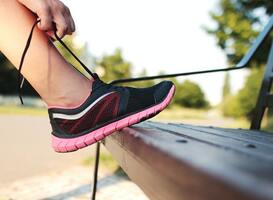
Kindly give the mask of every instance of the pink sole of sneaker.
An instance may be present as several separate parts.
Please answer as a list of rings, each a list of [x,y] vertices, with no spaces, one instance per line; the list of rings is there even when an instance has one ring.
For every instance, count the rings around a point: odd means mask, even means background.
[[[175,90],[175,86],[172,86],[172,87],[164,101],[152,107],[138,113],[131,115],[100,128],[89,133],[85,135],[75,138],[59,138],[55,136],[52,135],[52,146],[55,151],[58,152],[62,153],[75,151],[95,143],[103,139],[116,131],[121,130],[121,129],[132,125],[140,122],[144,120],[152,117],[156,115],[161,112],[164,108],[166,108],[171,101],[174,95]]]

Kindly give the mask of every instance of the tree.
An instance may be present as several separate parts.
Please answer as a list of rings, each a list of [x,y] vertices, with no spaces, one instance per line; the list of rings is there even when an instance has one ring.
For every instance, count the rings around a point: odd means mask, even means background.
[[[176,95],[174,101],[177,104],[184,107],[195,108],[204,108],[208,106],[208,102],[206,101],[205,96],[203,92],[199,86],[195,83],[191,81],[187,80],[180,84],[177,82],[176,81],[176,86],[177,90]]]
[[[219,8],[209,14],[213,20],[216,24],[216,28],[207,28],[208,32],[216,37],[217,43],[225,52],[228,58],[229,62],[233,64],[238,62],[248,49],[251,43],[257,36],[262,29],[265,23],[264,19],[269,17],[273,12],[273,1],[263,0],[220,0],[218,7]],[[253,62],[252,66],[260,67],[266,62],[267,56],[264,52],[268,52],[268,51],[272,43],[268,40],[264,46],[259,52]]]
[[[13,66],[1,52],[0,55],[0,94],[15,94],[16,90],[16,78],[17,74],[15,69]]]
[[[236,95],[226,97],[223,102],[222,107],[223,114],[226,116],[233,117],[240,117],[245,116],[251,119],[253,115],[253,109],[255,106],[261,82],[263,76],[263,70],[261,69],[253,69],[250,74],[247,78],[245,82],[245,86],[241,89],[239,91]]]
[[[122,55],[122,51],[120,49],[116,49],[114,53],[111,55],[105,55],[100,59],[97,62],[97,64],[95,68],[96,71],[100,71],[101,78],[105,81],[108,82],[118,79],[131,77],[132,64],[124,59]]]
[[[17,80],[18,72],[16,69],[4,55],[0,52],[0,94],[5,95],[16,95],[18,92],[17,88],[18,84]],[[25,81],[23,94],[25,95],[34,96],[38,96],[38,95],[34,89],[32,87],[27,81]]]
[[[250,119],[252,118],[254,109],[256,104],[256,101],[258,96],[261,83],[263,76],[263,70],[261,69],[254,69],[250,72],[252,73],[247,77],[245,84],[245,88],[244,86],[241,90],[240,89],[237,95],[238,101],[239,102],[241,115],[244,116],[248,117]]]
[[[218,7],[219,8],[209,14],[216,24],[216,28],[207,28],[208,32],[216,37],[218,46],[223,49],[227,56],[228,60],[232,65],[238,62],[246,52],[250,46],[252,42],[257,36],[263,28],[269,16],[273,14],[273,1],[263,0],[220,0]],[[231,116],[238,117],[244,116],[251,117],[255,106],[261,81],[263,71],[271,44],[272,40],[272,34],[270,40],[266,40],[265,44],[261,48],[252,61],[250,65],[250,74],[247,78],[244,87],[234,96],[227,98],[222,106],[224,114]]]
[[[231,91],[230,80],[230,75],[228,72],[225,76],[224,84],[223,89],[222,99],[224,100],[226,98],[231,95]]]

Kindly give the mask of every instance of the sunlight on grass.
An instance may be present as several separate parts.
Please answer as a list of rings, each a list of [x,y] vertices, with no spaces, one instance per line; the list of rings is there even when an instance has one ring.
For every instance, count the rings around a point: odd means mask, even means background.
[[[47,113],[47,109],[45,108],[27,107],[19,106],[0,106],[0,115],[46,115]]]
[[[106,152],[101,152],[100,155],[100,167],[101,167],[107,170],[108,171],[115,172],[119,167],[118,163],[114,160],[110,153]],[[95,163],[95,157],[89,157],[85,159],[84,159],[82,163],[83,165],[87,166],[94,165]]]
[[[269,124],[267,127],[266,126],[264,130],[269,132],[272,133],[273,133],[273,123]]]
[[[270,114],[267,114],[266,119],[262,121],[265,121],[266,122],[264,126],[264,130],[268,131],[272,133],[273,133],[273,114],[272,110],[270,110]]]
[[[240,118],[236,119],[223,117],[219,108],[214,108],[209,110],[201,109],[193,109],[177,107],[175,107],[175,106],[165,110],[157,116],[151,120],[163,122],[169,122],[180,123],[196,125],[212,126],[228,128],[240,128],[247,129],[250,127],[250,123],[247,119],[243,118]]]
[[[236,119],[223,117],[218,107],[209,110],[203,109],[195,109],[183,108],[176,106],[172,106],[166,109],[158,115],[151,120],[155,120],[153,121],[168,122],[181,123],[199,125],[209,125],[228,128],[240,128],[249,129],[251,123],[245,118],[238,118]],[[6,106],[0,105],[0,115],[24,115],[43,116],[47,116],[47,108],[42,108],[23,106],[18,106],[12,105]],[[266,120],[268,122],[263,126],[265,130],[272,132],[273,128],[273,121],[272,117]]]
[[[232,123],[226,125],[225,127],[228,128],[236,128],[249,129],[250,127],[250,122],[245,118],[237,118],[239,119],[234,119]]]
[[[183,108],[176,106],[172,106],[172,107],[165,110],[155,117],[154,119],[163,120],[165,119],[175,121],[180,121],[183,119],[206,119],[207,115],[207,110],[201,109],[195,109]]]

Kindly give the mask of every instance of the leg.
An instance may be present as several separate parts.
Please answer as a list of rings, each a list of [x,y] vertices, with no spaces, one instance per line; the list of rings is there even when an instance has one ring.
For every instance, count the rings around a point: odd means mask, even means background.
[[[52,145],[56,152],[67,152],[74,151],[92,144],[121,129],[155,116],[169,104],[175,92],[175,86],[170,81],[164,81],[150,88],[145,88],[139,89],[127,87],[117,87],[110,84],[105,84],[100,80],[89,80],[74,70],[69,65],[58,52],[42,31],[35,30],[33,40],[26,58],[23,70],[23,74],[38,92],[48,105],[54,104],[56,107],[50,107],[48,111],[52,127]],[[2,0],[0,4],[0,49],[17,67],[28,35],[35,18],[29,11],[22,6],[18,4],[16,0]],[[84,100],[88,96],[87,101],[79,106],[74,106]],[[94,87],[90,95],[91,83],[94,81]],[[73,106],[78,109],[65,108],[59,107]]]
[[[32,42],[25,60],[24,66],[22,72],[24,76],[38,92],[47,105],[68,106],[73,106],[78,104],[84,100],[90,93],[92,79],[91,81],[72,68],[63,58],[58,52],[52,43],[48,39],[46,34],[36,29],[33,36]],[[0,25],[1,29],[0,34],[0,49],[15,66],[18,67],[23,49],[30,30],[32,25],[36,19],[31,12],[21,5],[15,0],[2,0],[0,4]]]

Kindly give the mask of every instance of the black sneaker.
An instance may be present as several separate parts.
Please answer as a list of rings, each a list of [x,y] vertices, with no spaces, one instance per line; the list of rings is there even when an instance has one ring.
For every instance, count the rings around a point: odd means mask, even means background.
[[[109,84],[105,84],[98,77],[93,83],[92,91],[88,98],[78,107],[69,108],[65,108],[50,107],[48,111],[53,131],[52,132],[52,145],[55,151],[60,152],[71,152],[95,143],[118,130],[132,125],[153,117],[165,108],[170,102],[175,92],[175,87],[173,83],[169,81],[164,81],[151,87],[145,88],[120,87]]]

